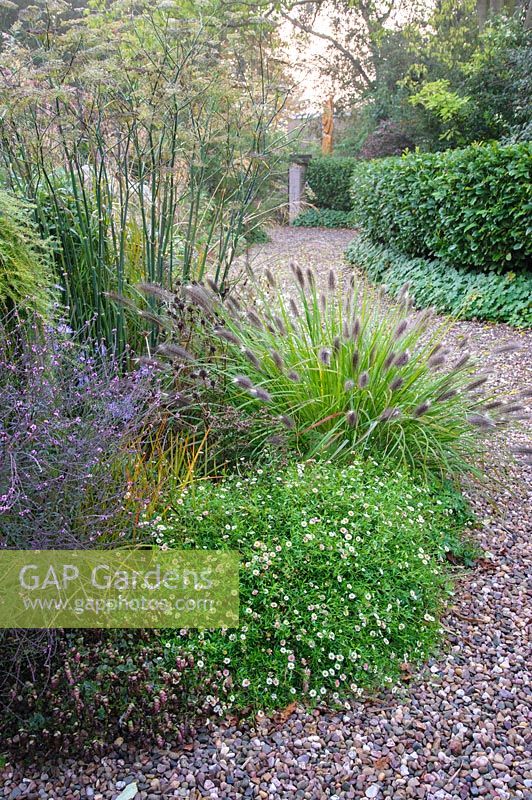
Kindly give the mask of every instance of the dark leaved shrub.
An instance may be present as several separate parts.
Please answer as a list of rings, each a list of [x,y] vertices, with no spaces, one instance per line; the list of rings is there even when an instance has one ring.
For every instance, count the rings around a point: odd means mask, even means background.
[[[138,744],[179,745],[190,733],[192,724],[198,715],[215,705],[216,688],[195,664],[192,656],[174,656],[170,662],[159,632],[125,631],[71,631],[58,633],[48,663],[25,670],[13,688],[2,693],[2,724],[3,744],[19,755],[34,756],[49,752],[94,753],[118,737],[133,740]],[[0,641],[0,654],[3,660],[12,657],[11,647],[15,645],[6,638]]]
[[[359,158],[368,159],[402,155],[405,151],[414,149],[415,146],[413,141],[404,130],[400,124],[391,120],[384,120],[379,123],[377,128],[369,134],[359,152]]]

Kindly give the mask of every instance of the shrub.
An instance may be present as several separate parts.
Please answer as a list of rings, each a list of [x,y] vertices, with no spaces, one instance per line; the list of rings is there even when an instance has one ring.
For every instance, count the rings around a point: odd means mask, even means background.
[[[99,362],[63,328],[38,325],[29,332],[16,325],[10,333],[0,325],[0,546],[24,549],[75,548],[101,544],[113,535],[125,537],[138,512],[133,504],[129,511],[124,507],[129,487],[120,461],[129,441],[141,431],[151,408],[153,383],[146,369],[121,377],[116,362],[103,356]]]
[[[28,756],[36,753],[57,752],[58,748],[75,753],[86,751],[92,754],[118,736],[146,744],[180,743],[190,732],[191,722],[205,709],[207,692],[217,693],[190,657],[174,657],[170,664],[158,633],[141,631],[67,631],[59,637],[49,668],[41,667],[24,675],[25,680],[3,696],[3,740],[14,752]],[[0,653],[6,654],[0,641]]]
[[[404,471],[382,467],[382,463],[356,461],[344,469],[327,463],[289,465],[285,470],[259,470],[246,476],[232,475],[219,484],[204,482],[169,500],[170,510],[163,520],[153,520],[155,540],[173,547],[232,549],[240,552],[240,629],[192,632],[185,638],[171,638],[178,652],[188,651],[209,674],[217,670],[221,695],[230,705],[263,709],[283,706],[298,696],[312,702],[334,702],[377,683],[391,683],[414,663],[428,656],[438,639],[438,617],[449,581],[445,554],[457,544],[465,516],[464,500],[448,488],[430,488]]]
[[[355,158],[329,157],[313,157],[309,164],[306,177],[307,183],[312,193],[312,201],[318,208],[327,208],[346,212],[351,210],[351,198],[350,193],[352,172],[357,162]]]
[[[352,189],[354,218],[375,242],[392,246],[407,255],[442,258],[448,265],[500,271],[527,268],[531,262],[530,214],[532,206],[532,142],[510,145],[475,145],[459,150],[428,154],[418,153],[359,165],[353,170]]]
[[[51,287],[50,253],[47,244],[39,238],[37,231],[31,222],[31,209],[0,189],[0,315],[6,315],[15,310],[19,312],[37,312],[43,315],[49,314],[52,302]]]
[[[384,284],[392,296],[397,296],[406,282],[410,283],[409,290],[416,304],[421,307],[433,306],[439,311],[465,319],[475,319],[506,323],[519,327],[530,327],[532,323],[532,274],[521,274],[507,273],[503,275],[478,273],[461,267],[452,267],[442,261],[407,257],[393,250],[372,242],[368,237],[358,236],[351,242],[346,251],[348,261],[365,272],[372,281]]]
[[[262,288],[258,283],[248,310],[232,299],[222,302],[198,286],[186,291],[209,315],[201,328],[205,343],[199,365],[194,363],[192,376],[200,377],[188,399],[194,406],[193,392],[210,394],[211,409],[229,403],[246,415],[254,415],[254,433],[250,440],[259,451],[267,441],[280,442],[304,457],[323,456],[348,459],[355,453],[393,459],[423,469],[446,473],[477,470],[475,464],[484,449],[486,435],[508,421],[504,405],[485,414],[484,378],[475,374],[475,365],[468,352],[452,357],[441,341],[449,326],[447,322],[427,333],[431,312],[411,313],[404,286],[400,304],[391,307],[361,284],[346,289],[331,270],[327,287],[322,290],[314,273],[294,266],[294,292],[290,297],[287,286]],[[182,347],[164,349],[179,362],[183,360]],[[268,282],[275,284],[274,276],[267,272]],[[218,348],[219,355],[207,355]]]
[[[414,143],[412,139],[406,132],[401,125],[392,120],[384,120],[379,123],[377,128],[368,135],[362,147],[359,152],[359,157],[365,159],[369,159],[400,155],[406,151],[414,149]]]
[[[337,228],[349,228],[353,227],[353,223],[350,212],[340,211],[332,209],[315,209],[311,208],[303,212],[294,220],[292,224],[297,227],[314,227]]]

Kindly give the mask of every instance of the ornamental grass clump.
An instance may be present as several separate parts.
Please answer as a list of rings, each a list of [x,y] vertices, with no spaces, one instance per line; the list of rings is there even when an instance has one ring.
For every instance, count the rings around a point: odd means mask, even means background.
[[[450,323],[435,324],[430,311],[414,312],[405,286],[396,305],[388,303],[383,297],[353,280],[349,285],[332,270],[322,286],[314,272],[292,265],[292,286],[279,286],[269,270],[263,280],[255,280],[249,309],[242,302],[224,301],[202,289],[202,306],[208,302],[209,311],[200,333],[218,345],[218,356],[208,358],[203,367],[218,386],[211,403],[232,404],[244,414],[257,414],[253,443],[260,450],[268,440],[283,441],[301,456],[351,459],[354,453],[405,463],[412,467],[443,474],[478,473],[487,435],[507,424],[520,411],[486,393],[488,373],[479,373],[465,341],[460,352],[450,352],[442,342]]]

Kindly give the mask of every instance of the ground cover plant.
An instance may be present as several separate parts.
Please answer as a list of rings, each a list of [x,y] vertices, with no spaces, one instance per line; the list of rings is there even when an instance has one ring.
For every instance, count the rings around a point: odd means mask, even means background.
[[[453,267],[442,260],[431,260],[406,256],[393,249],[371,241],[366,235],[359,235],[351,242],[346,250],[347,261],[365,272],[372,282],[385,285],[392,297],[397,295],[408,281],[410,294],[418,307],[434,307],[440,312],[449,314],[461,319],[476,319],[507,323],[517,327],[526,328],[532,326],[532,273],[484,273],[457,266]]]
[[[295,227],[314,227],[337,228],[347,228],[354,227],[353,219],[350,212],[326,208],[324,209],[317,209],[311,208],[302,212],[292,223]]]
[[[312,704],[324,701],[333,704],[357,695],[370,686],[392,684],[432,651],[439,639],[439,615],[450,587],[448,556],[458,545],[467,514],[462,497],[449,487],[424,484],[407,471],[384,466],[380,461],[355,459],[347,466],[317,463],[266,466],[243,475],[233,474],[220,483],[202,482],[171,498],[166,514],[148,524],[155,542],[173,547],[237,549],[241,556],[240,628],[172,635],[168,641],[177,652],[188,652],[207,674],[217,673],[221,705],[258,709],[279,708],[299,697]]]
[[[20,638],[12,640],[8,634],[0,639],[0,654],[9,662],[17,652],[23,668],[21,679],[5,693],[3,709],[3,736],[10,739],[14,748],[29,758],[49,756],[58,751],[89,755],[105,751],[105,744],[118,738],[162,745],[171,738],[173,743],[181,743],[189,736],[196,718],[210,710],[207,697],[216,695],[216,689],[201,669],[195,666],[192,658],[179,656],[170,661],[159,634],[152,631],[71,631],[57,637],[49,653],[49,664],[43,659],[25,663],[20,650]]]

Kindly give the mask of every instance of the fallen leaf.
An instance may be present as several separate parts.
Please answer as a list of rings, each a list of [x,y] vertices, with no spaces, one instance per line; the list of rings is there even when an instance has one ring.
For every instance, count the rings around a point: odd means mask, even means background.
[[[287,721],[292,714],[293,714],[297,707],[297,702],[292,702],[279,712],[277,716],[279,722],[283,723]]]

